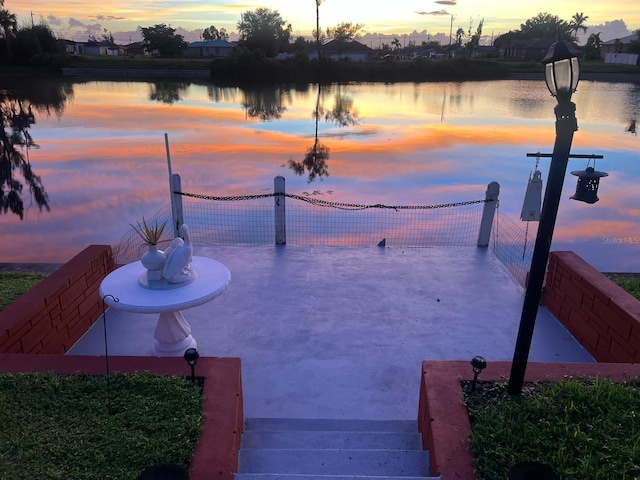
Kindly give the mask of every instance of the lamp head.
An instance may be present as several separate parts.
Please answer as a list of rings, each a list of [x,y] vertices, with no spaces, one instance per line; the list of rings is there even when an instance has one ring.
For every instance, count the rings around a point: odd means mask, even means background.
[[[200,355],[196,348],[188,348],[185,352],[183,357],[187,363],[191,366],[195,366]]]
[[[580,69],[579,65],[578,54],[573,45],[560,39],[560,35],[558,35],[558,39],[549,49],[546,55],[540,62],[545,65],[545,80],[551,95],[557,98],[558,102],[570,102],[572,93],[576,91],[579,79]]]
[[[608,173],[595,170],[593,167],[587,167],[586,170],[580,171],[572,171],[571,174],[578,177],[575,194],[569,198],[571,199],[584,202],[589,204],[593,204],[599,201],[597,194],[600,178],[603,177],[608,176]]]
[[[486,369],[487,363],[484,357],[480,356],[474,356],[471,361],[471,363],[473,370],[474,374],[477,375],[482,372],[482,370]]]

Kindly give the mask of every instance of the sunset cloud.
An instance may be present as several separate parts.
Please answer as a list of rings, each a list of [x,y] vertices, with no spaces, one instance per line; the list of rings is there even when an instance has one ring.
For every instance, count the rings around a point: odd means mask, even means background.
[[[449,12],[445,10],[438,10],[436,11],[432,11],[428,12],[424,11],[416,11],[417,14],[424,15],[432,15],[436,16],[445,15],[449,15]]]
[[[225,0],[186,0],[176,1],[139,0],[135,2],[115,0],[102,4],[87,0],[56,2],[49,0],[7,0],[4,6],[17,15],[21,22],[30,21],[31,12],[59,27],[72,19],[99,23],[114,35],[115,40],[125,43],[137,27],[163,23],[194,33],[193,37],[184,37],[190,42],[199,38],[195,32],[212,24],[235,34],[241,13],[265,6],[260,0],[244,0],[238,3]],[[320,22],[325,28],[344,21],[364,24],[368,33],[396,35],[427,29],[432,39],[437,33],[448,34],[450,25],[447,17],[454,13],[460,17],[485,18],[484,29],[497,35],[515,29],[541,11],[549,11],[568,21],[576,11],[575,3],[546,0],[536,3],[507,0],[487,0],[483,2],[465,2],[464,12],[460,10],[461,4],[456,0],[433,0],[427,4],[422,0],[410,0],[390,9],[387,4],[377,4],[362,0],[351,0],[347,2],[323,2],[320,8]],[[592,33],[602,32],[601,39],[605,41],[623,36],[640,28],[640,11],[635,0],[618,0],[615,5],[615,20],[611,8],[596,0],[583,0],[579,9],[589,16],[589,26],[594,30],[585,33],[581,43]],[[277,0],[268,7],[278,11],[287,23],[291,23],[294,34],[309,36],[315,27],[315,5],[297,0]],[[86,32],[55,28],[56,32],[71,39],[86,40]],[[614,27],[622,27],[609,35]]]

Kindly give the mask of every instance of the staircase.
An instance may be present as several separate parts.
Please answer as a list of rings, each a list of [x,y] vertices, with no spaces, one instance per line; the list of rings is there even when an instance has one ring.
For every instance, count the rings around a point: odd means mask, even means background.
[[[440,478],[429,476],[430,468],[428,452],[422,450],[420,435],[415,421],[328,420],[302,419],[251,418],[246,419],[239,459],[239,467],[235,480],[364,480],[373,477],[377,480],[424,480]]]

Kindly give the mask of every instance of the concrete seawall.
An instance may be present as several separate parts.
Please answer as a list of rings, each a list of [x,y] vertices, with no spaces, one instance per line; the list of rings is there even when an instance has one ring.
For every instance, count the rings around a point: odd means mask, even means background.
[[[125,77],[148,78],[158,77],[167,78],[210,78],[210,70],[190,70],[168,69],[146,69],[124,68],[62,68],[62,76],[86,76],[109,77]]]

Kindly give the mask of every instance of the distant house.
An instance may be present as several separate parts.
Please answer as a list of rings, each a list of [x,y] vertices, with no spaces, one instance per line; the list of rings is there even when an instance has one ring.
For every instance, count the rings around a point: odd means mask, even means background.
[[[322,54],[324,58],[339,59],[349,59],[355,61],[367,61],[371,59],[374,54],[374,50],[367,46],[357,41],[347,42],[341,42],[336,40],[332,40],[322,45]],[[313,50],[309,55],[310,59],[317,58],[317,50]]]
[[[497,50],[495,46],[491,45],[478,45],[474,51],[473,56],[476,58],[480,58],[497,57]]]
[[[227,57],[231,55],[235,46],[231,43],[221,39],[217,39],[212,41],[201,41],[189,43],[183,54],[189,57]]]
[[[77,42],[70,40],[64,40],[66,51],[66,53],[71,54],[83,54],[84,52],[84,48],[85,44],[82,42]]]
[[[503,50],[502,55],[505,58],[526,61],[541,61],[545,56],[550,46],[557,41],[553,38],[538,38],[536,39],[520,39],[510,42],[508,46]]]
[[[124,48],[126,53],[131,56],[137,56],[150,55],[150,53],[146,51],[145,43],[141,41],[139,42],[135,42],[125,46]]]
[[[112,55],[116,56],[120,54],[120,47],[114,43],[105,41],[96,41],[90,40],[84,44],[84,53],[88,55]]]
[[[638,36],[635,32],[633,34],[617,39],[610,40],[602,44],[601,51],[601,58],[606,61],[608,59],[614,58],[618,55],[615,54],[621,54],[625,52],[628,45],[633,42],[638,40]],[[624,63],[622,62],[617,62],[611,61],[608,63]]]

